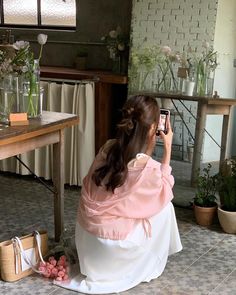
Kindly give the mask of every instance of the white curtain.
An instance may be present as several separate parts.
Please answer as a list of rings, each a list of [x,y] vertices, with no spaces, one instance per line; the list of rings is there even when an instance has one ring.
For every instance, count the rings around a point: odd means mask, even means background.
[[[44,89],[44,96],[43,109],[50,111],[78,114],[80,119],[79,124],[66,129],[65,134],[65,183],[72,185],[81,185],[83,177],[86,175],[95,155],[95,96],[94,83],[90,82],[74,84],[49,82],[41,81],[41,85]],[[22,161],[37,175],[46,179],[52,179],[52,146],[46,146],[19,156]],[[8,171],[25,175],[30,172],[14,158],[9,158],[4,160],[0,161],[0,170],[4,171]]]

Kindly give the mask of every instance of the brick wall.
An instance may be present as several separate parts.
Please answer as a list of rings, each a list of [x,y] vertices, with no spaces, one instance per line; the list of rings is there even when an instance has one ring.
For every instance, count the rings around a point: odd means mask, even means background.
[[[212,46],[214,42],[214,37],[217,7],[217,0],[133,0],[132,18],[131,27],[131,37],[132,47],[158,45],[162,46],[166,45],[170,46],[172,50],[182,52],[187,50],[190,45],[193,50],[198,52],[202,52],[202,44],[206,39]],[[174,141],[175,147],[173,151],[174,158],[182,158],[181,148],[177,146],[182,144],[182,131],[181,120],[176,119],[174,129]],[[195,126],[195,120],[181,104],[177,103],[178,110],[182,112],[185,120],[191,133],[194,134]],[[187,144],[190,138],[188,131],[185,126],[184,131],[184,159],[186,156]],[[186,105],[196,116],[196,111],[197,107],[196,103],[187,102]]]

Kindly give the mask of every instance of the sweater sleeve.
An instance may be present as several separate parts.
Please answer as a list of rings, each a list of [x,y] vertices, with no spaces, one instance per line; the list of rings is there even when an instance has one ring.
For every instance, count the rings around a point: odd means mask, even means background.
[[[149,218],[158,213],[173,199],[173,195],[172,188],[174,183],[174,179],[171,174],[171,167],[167,166],[163,166],[159,163],[152,166],[147,167],[142,171],[143,175],[142,180],[133,190],[132,186],[127,194],[126,193],[119,195],[119,203],[109,210],[110,214],[118,217],[122,217],[136,219],[140,219]],[[126,189],[128,185],[127,183]]]

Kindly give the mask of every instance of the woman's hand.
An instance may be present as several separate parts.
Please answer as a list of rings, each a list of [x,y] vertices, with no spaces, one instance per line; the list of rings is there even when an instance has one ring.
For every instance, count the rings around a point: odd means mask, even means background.
[[[160,137],[163,141],[164,148],[164,152],[162,160],[163,165],[164,164],[168,164],[169,166],[171,156],[171,152],[173,136],[173,132],[171,127],[170,118],[168,115],[167,120],[167,134],[166,134],[162,131],[160,131]]]

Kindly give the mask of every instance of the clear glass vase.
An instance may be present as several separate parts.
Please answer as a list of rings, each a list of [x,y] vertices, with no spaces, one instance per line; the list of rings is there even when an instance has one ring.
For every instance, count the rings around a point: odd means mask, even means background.
[[[26,112],[28,116],[28,118],[35,118],[41,116],[42,112],[42,104],[43,92],[40,88],[40,70],[38,60],[34,60],[33,71],[29,73],[28,72],[24,82],[23,83],[23,87],[20,100],[19,107],[20,112]]]
[[[140,69],[142,70],[138,73],[138,90],[141,91],[150,91],[152,89],[153,79],[154,72],[149,70],[144,69]]]
[[[4,123],[8,123],[9,121],[9,115],[10,113],[14,113],[18,111],[18,107],[19,89],[19,78],[17,74],[9,74],[4,76],[4,77],[0,82],[0,121]]]
[[[211,97],[213,93],[214,76],[215,72],[215,71],[210,68],[209,65],[205,64],[201,64],[197,67],[195,79],[196,83],[195,88],[195,94],[199,96],[204,96]]]
[[[175,66],[175,65],[170,62],[166,62],[158,65],[158,75],[157,79],[158,81],[157,86],[157,90],[160,92],[169,93],[174,92],[174,93],[178,92],[178,87],[179,87],[178,83],[177,70]]]

